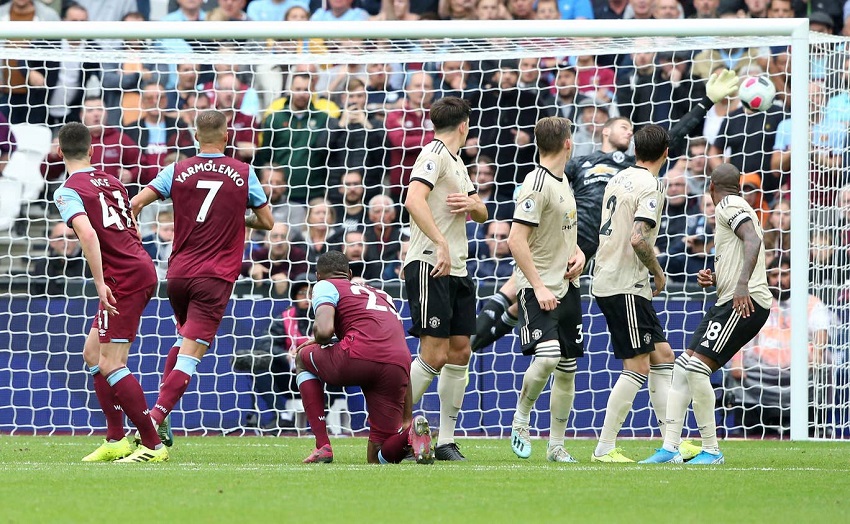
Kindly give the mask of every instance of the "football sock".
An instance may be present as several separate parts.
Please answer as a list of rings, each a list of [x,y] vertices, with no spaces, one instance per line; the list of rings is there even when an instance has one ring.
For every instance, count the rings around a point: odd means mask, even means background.
[[[411,376],[412,400],[414,404],[419,402],[433,380],[440,372],[426,363],[420,357],[416,357],[412,362],[410,372]]]
[[[440,379],[438,383],[438,393],[440,401],[440,414],[439,433],[437,446],[454,442],[454,435],[458,416],[463,400],[467,383],[467,365],[445,364],[442,370]]]
[[[107,426],[107,432],[106,439],[109,441],[117,441],[125,438],[124,421],[124,415],[120,407],[120,402],[115,398],[115,394],[104,376],[100,374],[98,366],[93,366],[88,368],[93,377],[95,393],[102,410],[104,414]]]
[[[159,396],[154,407],[151,411],[151,417],[157,426],[161,424],[185,392],[195,372],[200,360],[194,357],[182,354],[177,357],[175,366],[163,383],[160,388]]]
[[[478,351],[488,346],[511,331],[517,325],[518,319],[508,312],[511,303],[507,296],[500,292],[496,292],[486,303],[478,316],[476,324],[476,332],[473,338],[472,345],[472,351]]]
[[[399,463],[407,456],[409,449],[409,440],[408,431],[402,431],[402,432],[394,435],[387,439],[382,445],[379,455],[388,463]]]
[[[597,457],[607,454],[615,448],[616,438],[625,419],[632,407],[635,396],[647,379],[647,376],[633,371],[624,370],[621,374],[612,390],[608,400],[603,426],[595,452]]]
[[[669,392],[671,387],[674,362],[652,365],[651,364],[648,379],[648,386],[651,405],[655,413],[661,434],[662,438],[665,436],[665,427],[667,416],[667,407]]]
[[[688,381],[693,398],[693,410],[702,440],[702,450],[715,454],[719,452],[716,433],[715,406],[716,400],[715,393],[710,381],[711,369],[703,362],[694,356],[688,363]]]
[[[166,359],[165,365],[162,377],[162,382],[164,383],[168,376],[174,368],[176,364],[180,348],[180,339],[179,341],[170,349]]]
[[[535,357],[524,375],[521,389],[513,421],[513,426],[525,426],[529,424],[530,418],[530,413],[536,401],[549,379],[550,375],[554,372],[559,361],[559,358],[539,357]]]
[[[672,379],[671,388],[668,396],[666,428],[663,449],[672,452],[676,452],[681,442],[681,435],[688,406],[691,400],[691,396],[688,381],[688,375],[687,368],[690,357],[684,352],[676,359]]]
[[[143,390],[137,380],[126,367],[122,367],[109,374],[106,379],[127,416],[138,429],[143,445],[150,449],[155,449],[161,442],[156,430],[151,421]]]
[[[569,359],[562,358],[555,371],[550,397],[550,426],[549,447],[557,445],[563,445],[566,427],[572,408],[575,395],[575,374],[577,370],[577,362],[575,358]]]
[[[325,397],[322,384],[318,377],[307,371],[303,371],[297,375],[298,388],[301,395],[303,406],[316,441],[316,450],[325,445],[329,445],[330,443],[327,431],[325,416]]]

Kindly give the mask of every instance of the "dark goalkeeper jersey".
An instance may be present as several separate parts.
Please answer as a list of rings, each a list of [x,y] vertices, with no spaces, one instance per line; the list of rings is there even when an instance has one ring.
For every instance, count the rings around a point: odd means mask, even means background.
[[[607,153],[597,151],[588,155],[571,159],[565,169],[565,173],[572,187],[578,212],[578,229],[579,245],[584,253],[588,260],[594,255],[599,243],[599,231],[601,223],[602,201],[608,181],[616,174],[622,170],[635,165],[635,157],[619,151]]]

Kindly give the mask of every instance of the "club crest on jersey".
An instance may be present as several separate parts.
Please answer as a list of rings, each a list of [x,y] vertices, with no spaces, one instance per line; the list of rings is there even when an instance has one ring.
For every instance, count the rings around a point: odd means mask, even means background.
[[[623,152],[619,151],[615,151],[612,155],[612,159],[614,162],[621,163],[625,160],[625,155]]]
[[[533,199],[531,198],[526,198],[520,205],[520,207],[524,212],[529,213],[533,211],[535,209],[536,205]]]
[[[427,173],[432,173],[436,171],[436,164],[433,160],[430,160],[426,161],[423,167],[424,171],[429,172]]]
[[[542,336],[542,331],[539,329],[535,329],[532,333],[532,338],[535,340],[539,340]]]
[[[58,208],[60,209],[64,209],[67,205],[67,203],[65,199],[61,196],[60,196],[55,199],[55,203]]]
[[[431,328],[434,329],[440,326],[441,320],[437,317],[435,316],[430,318],[428,323]]]

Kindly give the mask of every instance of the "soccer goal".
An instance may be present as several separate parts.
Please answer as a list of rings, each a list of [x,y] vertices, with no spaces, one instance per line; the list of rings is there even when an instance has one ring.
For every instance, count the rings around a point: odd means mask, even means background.
[[[97,299],[81,265],[73,232],[62,228],[49,198],[64,176],[51,140],[63,120],[82,120],[94,130],[95,162],[136,189],[150,180],[160,167],[194,151],[194,112],[215,106],[227,112],[232,132],[228,152],[254,164],[269,190],[276,217],[290,227],[277,236],[248,238],[244,271],[214,347],[198,368],[198,377],[174,412],[175,429],[208,434],[253,432],[256,426],[303,425],[284,351],[310,323],[307,317],[289,324],[282,335],[270,329],[298,298],[295,285],[310,268],[310,255],[325,244],[347,252],[364,278],[396,295],[408,322],[398,269],[404,248],[405,217],[400,206],[369,216],[383,194],[398,204],[414,158],[433,133],[425,109],[436,96],[468,97],[474,109],[471,137],[462,154],[497,224],[470,230],[469,259],[481,301],[492,295],[510,274],[503,226],[510,220],[514,187],[535,161],[529,133],[539,116],[564,115],[575,121],[575,156],[588,155],[602,146],[605,120],[622,114],[639,126],[651,123],[672,127],[705,98],[705,80],[718,68],[733,67],[740,77],[766,75],[778,91],[772,109],[739,118],[737,128],[723,121],[741,105],[735,97],[721,101],[673,148],[669,171],[687,182],[672,198],[659,249],[669,276],[668,292],[654,301],[675,352],[681,351],[713,297],[694,286],[696,270],[712,263],[712,207],[703,195],[712,149],[754,168],[743,185],[762,217],[771,255],[791,262],[790,305],[761,347],[749,351],[738,369],[716,374],[720,425],[730,435],[743,435],[742,419],[764,406],[777,408],[777,433],[795,438],[850,438],[850,365],[847,324],[850,296],[846,277],[850,216],[850,190],[846,185],[850,88],[846,58],[850,40],[809,34],[807,20],[497,21],[326,23],[2,23],[0,101],[17,141],[0,180],[0,286],[0,430],[14,433],[95,432],[105,428],[80,354]],[[522,374],[529,364],[512,334],[473,356],[458,432],[465,435],[508,435]],[[608,349],[607,325],[588,293],[585,275],[585,358],[579,361],[576,401],[567,436],[594,436],[602,425],[606,400],[621,368]],[[152,401],[175,329],[167,299],[162,292],[147,308],[129,364]],[[367,423],[361,394],[350,390],[331,393],[329,424],[336,432],[358,431]],[[164,277],[170,221],[167,204],[140,219],[145,242]],[[645,389],[623,429],[627,436],[659,436]],[[548,393],[543,392],[531,428],[548,429]],[[440,412],[434,387],[420,405],[430,417]],[[824,306],[813,309],[811,294]]]

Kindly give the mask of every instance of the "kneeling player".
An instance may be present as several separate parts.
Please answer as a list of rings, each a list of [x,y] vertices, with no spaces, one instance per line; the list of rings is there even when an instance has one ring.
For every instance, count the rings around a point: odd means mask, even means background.
[[[297,380],[305,411],[316,439],[316,448],[304,463],[332,463],[333,455],[324,418],[324,394],[322,382],[338,386],[361,386],[369,412],[370,431],[366,459],[370,463],[397,463],[406,457],[411,448],[418,463],[432,462],[430,430],[426,418],[420,415],[411,422],[410,363],[412,359],[405,340],[404,331],[392,301],[385,292],[368,286],[352,283],[348,258],[340,252],[330,251],[317,260],[317,283],[314,287],[312,301],[315,314],[314,339],[301,346],[296,357]],[[335,333],[339,342],[328,345]]]
[[[711,173],[710,194],[715,203],[716,225],[716,274],[709,269],[699,271],[698,282],[701,287],[717,286],[717,302],[706,313],[690,342],[688,350],[676,359],[672,385],[668,398],[666,435],[663,447],[643,463],[680,463],[682,459],[679,449],[684,418],[689,402],[693,399],[693,410],[702,438],[702,452],[692,459],[688,464],[723,464],[724,458],[717,443],[715,413],[715,397],[709,376],[726,363],[761,330],[769,316],[772,297],[767,283],[762,232],[756,213],[740,195],[740,172],[732,164],[722,164]]]

